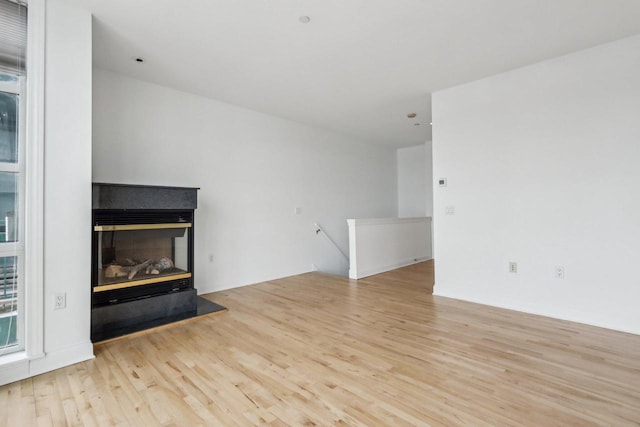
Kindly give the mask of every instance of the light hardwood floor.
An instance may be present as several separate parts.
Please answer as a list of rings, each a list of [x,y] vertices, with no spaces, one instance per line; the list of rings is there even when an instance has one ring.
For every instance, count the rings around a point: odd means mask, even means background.
[[[279,425],[357,425],[380,426],[411,425],[521,425],[542,426],[637,425],[640,421],[640,336],[627,334],[448,299],[430,295],[434,268],[430,262],[356,281],[316,272],[211,294],[209,298],[230,308],[228,312],[96,346],[96,359],[0,388],[0,425],[22,426],[39,425],[218,425],[222,426]]]

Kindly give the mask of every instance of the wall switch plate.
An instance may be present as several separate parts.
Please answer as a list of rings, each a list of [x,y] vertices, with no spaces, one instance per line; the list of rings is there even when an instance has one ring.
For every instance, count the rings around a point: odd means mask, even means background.
[[[512,273],[517,273],[518,271],[517,262],[509,262],[509,272]]]
[[[455,206],[446,206],[445,209],[445,214],[448,215],[455,215]]]
[[[295,215],[301,215],[302,211],[301,207],[295,207],[294,210]]]
[[[564,279],[564,267],[562,266],[555,266],[554,273],[555,278],[560,279]]]
[[[65,309],[66,307],[66,293],[56,293],[54,296],[54,309],[56,310]]]

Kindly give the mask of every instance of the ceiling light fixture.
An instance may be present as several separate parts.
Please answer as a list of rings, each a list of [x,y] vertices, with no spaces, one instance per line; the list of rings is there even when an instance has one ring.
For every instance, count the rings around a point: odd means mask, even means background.
[[[408,113],[407,116],[407,118],[411,119],[416,117],[418,115],[415,113]]]
[[[309,16],[300,16],[299,19],[300,22],[303,23],[309,23],[311,19]]]

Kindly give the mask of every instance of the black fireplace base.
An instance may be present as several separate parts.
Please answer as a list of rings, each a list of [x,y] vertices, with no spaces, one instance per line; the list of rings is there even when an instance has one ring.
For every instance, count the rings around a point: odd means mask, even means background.
[[[137,300],[93,308],[92,312],[91,333],[91,339],[94,343],[179,321],[219,311],[226,310],[226,308],[197,296],[195,288],[171,293]]]

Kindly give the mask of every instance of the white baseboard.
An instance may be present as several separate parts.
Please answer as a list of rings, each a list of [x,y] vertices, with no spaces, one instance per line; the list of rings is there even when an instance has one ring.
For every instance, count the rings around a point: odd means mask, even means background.
[[[31,359],[24,357],[12,362],[0,365],[0,385],[2,385],[17,381],[77,363],[92,359],[94,358],[92,342],[88,342],[75,345],[51,352],[46,353],[43,357],[33,358]]]
[[[640,329],[636,329],[622,328],[617,325],[605,324],[605,323],[589,320],[587,316],[569,315],[560,313],[556,313],[528,308],[524,308],[517,304],[511,304],[503,302],[488,301],[481,298],[471,297],[467,295],[461,295],[455,292],[441,291],[435,283],[433,296],[448,298],[486,306],[504,309],[538,316],[581,324],[636,335],[640,335]]]
[[[425,261],[432,259],[431,257],[424,257],[420,258],[413,258],[401,261],[386,265],[366,268],[364,269],[358,269],[357,273],[350,269],[349,272],[349,278],[354,279],[359,279],[373,275],[382,273]]]
[[[87,342],[68,347],[52,352],[48,352],[44,358],[38,359],[31,361],[30,370],[30,376],[38,375],[42,373],[47,372],[80,362],[92,359],[95,357],[93,353],[93,344],[88,340]]]
[[[22,355],[23,356],[9,362],[4,361],[4,362],[0,367],[0,385],[4,385],[13,382],[29,377],[29,359],[26,358],[26,356]],[[7,356],[3,356],[4,359]]]

